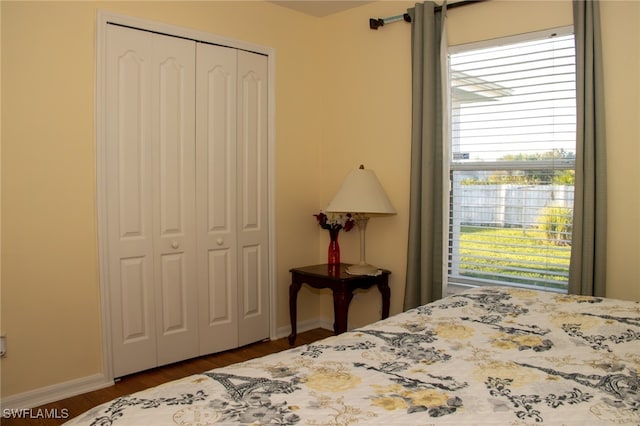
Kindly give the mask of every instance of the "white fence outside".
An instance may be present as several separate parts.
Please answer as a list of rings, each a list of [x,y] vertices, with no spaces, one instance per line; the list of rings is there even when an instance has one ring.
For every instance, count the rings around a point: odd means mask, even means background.
[[[500,227],[531,228],[539,225],[541,217],[546,207],[562,207],[573,209],[574,195],[574,186],[562,185],[517,185],[511,184],[489,185],[464,185],[458,182],[454,182],[453,191],[454,196],[451,202],[451,233],[450,272],[452,276],[459,276],[460,246],[461,227],[465,225]]]
[[[527,227],[536,226],[546,206],[573,208],[574,194],[574,186],[562,185],[515,185],[511,184],[493,185],[463,185],[456,182],[453,189],[452,211],[454,230],[462,224],[487,225],[501,227]]]

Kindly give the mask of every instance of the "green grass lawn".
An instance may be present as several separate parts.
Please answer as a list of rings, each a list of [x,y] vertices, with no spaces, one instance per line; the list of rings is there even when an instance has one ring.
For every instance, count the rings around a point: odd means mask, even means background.
[[[460,265],[459,276],[470,277],[487,280],[508,281],[514,283],[562,289],[567,285],[571,246],[566,244],[559,244],[555,241],[549,240],[545,231],[537,229],[501,228],[461,226]]]

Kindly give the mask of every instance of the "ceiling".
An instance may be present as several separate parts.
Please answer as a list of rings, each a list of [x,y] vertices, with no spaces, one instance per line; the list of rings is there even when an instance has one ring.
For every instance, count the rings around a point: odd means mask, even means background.
[[[313,0],[271,0],[272,3],[298,11],[316,17],[323,17],[369,3],[373,1],[357,0],[327,0],[323,1]]]

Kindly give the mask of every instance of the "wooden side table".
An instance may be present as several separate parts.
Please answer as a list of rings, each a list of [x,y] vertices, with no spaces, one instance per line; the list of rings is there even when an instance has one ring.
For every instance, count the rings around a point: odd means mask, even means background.
[[[346,273],[347,264],[333,265],[321,264],[290,269],[292,280],[289,289],[289,302],[291,326],[291,333],[288,337],[289,344],[293,345],[297,335],[297,295],[303,283],[315,288],[329,288],[333,291],[334,313],[334,331],[336,335],[347,331],[348,308],[353,296],[353,291],[358,288],[367,289],[376,284],[381,294],[382,300],[382,319],[389,317],[390,297],[390,289],[388,285],[388,278],[391,272],[387,270],[381,270],[380,274],[375,276],[369,275],[350,275]]]

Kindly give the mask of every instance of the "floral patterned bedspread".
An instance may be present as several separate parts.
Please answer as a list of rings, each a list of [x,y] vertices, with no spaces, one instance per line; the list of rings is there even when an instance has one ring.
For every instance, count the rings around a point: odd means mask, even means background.
[[[145,425],[174,424],[184,425],[227,424],[345,425],[364,424],[397,425],[559,425],[640,424],[640,303],[498,287],[490,287],[467,291],[389,318],[366,327],[280,353],[192,376],[111,401],[71,420],[68,424],[122,424]]]

